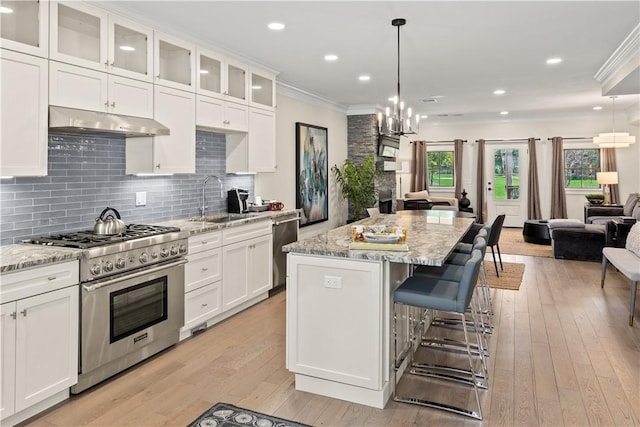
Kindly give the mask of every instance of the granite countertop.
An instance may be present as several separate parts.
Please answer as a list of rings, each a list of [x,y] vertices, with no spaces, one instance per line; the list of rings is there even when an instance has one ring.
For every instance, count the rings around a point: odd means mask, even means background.
[[[272,211],[244,214],[216,214],[203,217],[179,219],[156,223],[158,225],[178,227],[182,231],[186,231],[191,235],[210,232],[236,226],[252,223],[269,219],[270,220],[280,217],[294,214],[299,211],[296,209],[287,209],[289,210]]]
[[[340,227],[307,239],[289,244],[283,247],[283,251],[293,253],[372,260],[378,260],[402,263],[439,266],[443,264],[457,243],[475,220],[471,218],[456,218],[454,212],[448,211],[434,211],[428,215],[408,215],[382,214]],[[349,250],[349,245],[353,239],[351,229],[353,225],[386,225],[388,229],[394,226],[407,227],[407,240],[408,252],[372,250]]]
[[[0,273],[10,273],[16,271],[44,265],[79,259],[82,253],[79,249],[66,248],[28,244],[13,244],[0,247]]]

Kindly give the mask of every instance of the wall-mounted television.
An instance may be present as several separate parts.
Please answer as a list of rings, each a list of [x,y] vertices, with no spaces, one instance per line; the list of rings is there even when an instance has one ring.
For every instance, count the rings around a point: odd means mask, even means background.
[[[381,134],[379,136],[379,140],[378,155],[381,157],[392,158],[396,158],[398,154],[400,145],[399,138]]]

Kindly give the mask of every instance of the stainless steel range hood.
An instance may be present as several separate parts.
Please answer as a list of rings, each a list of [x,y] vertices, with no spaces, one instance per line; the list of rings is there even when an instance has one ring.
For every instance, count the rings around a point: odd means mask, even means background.
[[[137,137],[169,135],[170,131],[167,127],[152,119],[91,111],[55,106],[49,106],[49,129],[55,131],[75,133],[90,133],[117,134],[129,137]]]

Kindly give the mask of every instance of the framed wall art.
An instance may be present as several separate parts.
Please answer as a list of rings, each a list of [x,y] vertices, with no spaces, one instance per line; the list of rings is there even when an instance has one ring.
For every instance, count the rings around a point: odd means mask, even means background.
[[[296,122],[296,208],[302,209],[300,226],[306,226],[328,220],[328,136],[327,128]]]

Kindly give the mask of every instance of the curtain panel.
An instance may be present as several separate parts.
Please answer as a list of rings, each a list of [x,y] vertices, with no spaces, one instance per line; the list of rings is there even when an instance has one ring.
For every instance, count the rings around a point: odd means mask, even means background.
[[[600,150],[601,156],[601,172],[617,172],[617,167],[615,155],[615,148],[603,148]],[[610,187],[611,203],[616,204],[620,203],[619,186],[618,184],[613,184],[608,187]]]
[[[539,182],[537,166],[536,141],[535,138],[529,138],[528,141],[529,161],[528,174],[528,188],[529,186],[527,205],[527,211],[528,219],[542,219],[540,201]]]
[[[427,181],[426,141],[412,141],[411,146],[410,180],[410,191],[413,192],[425,190],[428,190]]]
[[[485,143],[485,139],[478,139],[477,164],[477,186],[476,190],[477,206],[476,204],[477,220],[478,223],[484,223],[486,219],[485,185],[484,181],[485,167],[484,161]]]
[[[563,137],[552,137],[552,148],[553,152],[552,161],[551,203],[550,219],[563,218],[567,218],[567,212],[564,175],[563,142]]]
[[[462,182],[462,178],[463,148],[463,141],[460,139],[454,139],[454,161],[455,193],[455,199],[461,199]]]

